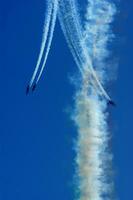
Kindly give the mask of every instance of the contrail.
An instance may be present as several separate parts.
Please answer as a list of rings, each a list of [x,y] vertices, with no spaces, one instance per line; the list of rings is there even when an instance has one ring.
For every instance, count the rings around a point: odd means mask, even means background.
[[[50,49],[53,37],[53,35],[55,27],[57,15],[58,7],[59,0],[54,0],[53,3],[53,11],[51,17],[50,31],[49,32],[48,39],[46,40],[48,40],[45,54],[43,63],[39,74],[37,78],[36,83],[37,84],[40,79],[43,72],[44,68],[45,67],[48,56]]]
[[[42,40],[40,52],[38,59],[37,64],[36,66],[30,82],[30,87],[31,87],[33,83],[39,68],[41,61],[44,51],[48,35],[49,30],[50,28],[50,24],[51,18],[53,7],[52,2],[51,0],[47,0],[46,3],[46,15],[44,23],[43,31],[43,35]]]

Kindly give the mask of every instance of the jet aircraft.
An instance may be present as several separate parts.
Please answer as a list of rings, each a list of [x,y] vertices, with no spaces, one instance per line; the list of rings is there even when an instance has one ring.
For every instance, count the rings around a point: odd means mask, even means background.
[[[30,89],[29,84],[26,89],[26,95],[28,95]]]
[[[108,105],[116,106],[115,102],[111,100],[109,100],[108,103]]]
[[[35,83],[32,88],[32,91],[33,93],[36,88],[37,84]]]

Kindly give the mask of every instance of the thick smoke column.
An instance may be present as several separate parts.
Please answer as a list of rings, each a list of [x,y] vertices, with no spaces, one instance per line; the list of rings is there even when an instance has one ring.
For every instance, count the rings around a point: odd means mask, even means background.
[[[105,199],[108,200],[113,198],[111,198],[113,191],[113,183],[109,175],[111,172],[110,166],[112,161],[112,156],[108,149],[108,144],[109,134],[107,126],[107,114],[106,112],[107,108],[106,101],[100,97],[100,92],[99,88],[93,87],[97,85],[91,83],[91,77],[89,71],[86,66],[85,66],[84,75],[81,79],[81,84],[77,83],[79,88],[80,88],[77,92],[75,98],[75,114],[73,115],[73,119],[77,127],[78,133],[76,148],[77,157],[76,158],[76,175],[78,179],[77,188],[78,186],[79,197],[77,197],[81,200],[101,200]],[[86,53],[85,61],[85,65],[88,63],[95,63],[95,69],[97,73],[99,79],[104,85],[107,76],[106,72],[107,66],[105,59],[109,56],[108,45],[109,40],[111,39],[113,35],[110,28],[110,23],[112,22],[115,12],[115,8],[114,4],[108,1],[104,0],[88,0],[88,4],[86,10],[83,39],[82,42],[84,49]]]
[[[79,182],[76,184],[79,195],[79,200],[96,200],[111,199],[109,198],[112,194],[113,190],[113,185],[112,180],[108,177],[111,172],[109,166],[112,160],[112,156],[109,151],[108,148],[109,133],[107,129],[107,122],[106,103],[104,100],[100,100],[99,96],[96,94],[95,89],[91,86],[89,86],[88,75],[86,77],[83,81],[79,90],[76,94],[75,99],[75,112],[73,116],[73,121],[74,119],[78,131],[78,135],[76,145],[76,175]],[[88,88],[91,92],[88,96]]]

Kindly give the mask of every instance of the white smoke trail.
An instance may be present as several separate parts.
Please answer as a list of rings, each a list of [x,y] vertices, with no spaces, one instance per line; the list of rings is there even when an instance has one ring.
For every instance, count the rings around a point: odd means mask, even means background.
[[[76,7],[73,1],[69,0],[63,1],[64,0],[60,1],[60,5],[58,15],[60,23],[62,29],[67,42],[73,56],[76,63],[78,67],[82,74],[82,63],[83,63],[81,47],[80,48],[81,34],[82,36],[81,32],[80,28],[82,28],[78,25],[79,21],[78,19],[77,21],[78,16],[78,12],[76,11]]]
[[[48,35],[49,30],[50,28],[50,24],[51,18],[53,7],[52,2],[51,0],[47,0],[46,3],[46,15],[44,23],[43,31],[43,35],[42,40],[40,52],[37,62],[37,64],[34,71],[30,82],[30,86],[32,86],[33,83],[39,68],[41,61],[44,51]]]
[[[53,3],[53,11],[51,17],[50,31],[49,32],[47,45],[45,54],[43,63],[39,74],[37,78],[36,83],[37,84],[39,80],[40,79],[43,72],[44,68],[45,67],[48,56],[50,49],[53,37],[53,35],[55,27],[57,15],[58,7],[59,0],[54,0]]]
[[[67,27],[67,26],[64,20],[63,21],[63,16],[64,18],[62,11],[61,13],[61,9],[60,8],[58,15],[60,23],[62,29],[67,42],[69,48],[71,52],[76,64],[81,72],[82,74],[82,70],[81,66],[82,66],[79,56],[78,56],[72,41],[71,40],[70,35],[68,30],[69,30]]]

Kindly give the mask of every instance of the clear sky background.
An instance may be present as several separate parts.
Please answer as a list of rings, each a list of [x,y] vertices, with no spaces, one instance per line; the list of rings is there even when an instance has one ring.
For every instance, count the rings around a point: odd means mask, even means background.
[[[76,131],[74,126],[67,111],[70,111],[73,105],[74,88],[70,82],[69,77],[76,73],[77,69],[72,57],[67,46],[63,35],[58,23],[57,23],[50,53],[46,67],[42,78],[34,94],[27,96],[25,94],[25,89],[28,82],[35,67],[40,48],[45,7],[44,0],[0,0],[0,98],[0,200],[42,200],[47,199],[70,200],[74,199],[74,186],[73,182],[74,166],[74,158],[73,141],[76,136]],[[133,143],[132,126],[133,120],[132,116],[133,106],[132,104],[133,100],[132,90],[133,80],[132,75],[133,71],[132,66],[132,48],[133,42],[132,13],[133,3],[129,0],[124,0],[119,3],[120,14],[114,24],[114,31],[117,36],[113,44],[114,58],[119,59],[119,67],[117,73],[117,79],[110,87],[110,91],[118,106],[109,110],[111,115],[109,124],[113,135],[113,140],[112,145],[114,157],[114,173],[116,184],[116,194],[120,200],[131,200],[133,196],[132,184],[133,172],[133,159],[132,161]]]

